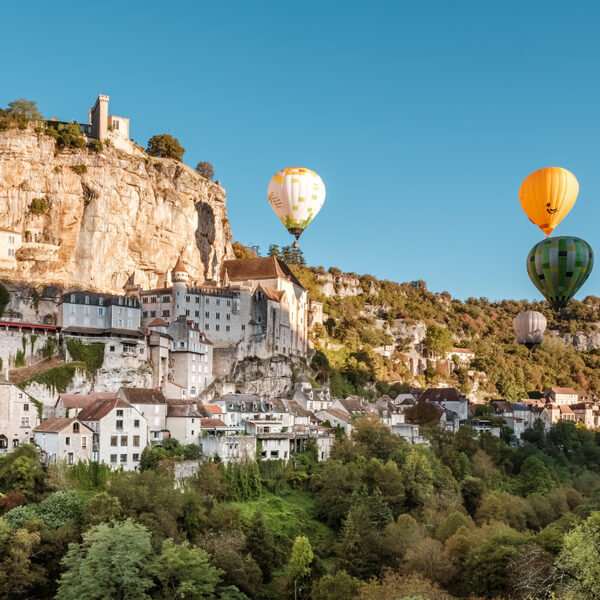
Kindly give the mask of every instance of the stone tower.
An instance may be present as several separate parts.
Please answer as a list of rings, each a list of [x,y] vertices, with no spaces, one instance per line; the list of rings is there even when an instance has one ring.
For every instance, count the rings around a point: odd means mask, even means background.
[[[173,316],[175,320],[180,314],[185,314],[184,301],[184,297],[187,292],[188,288],[189,275],[182,261],[183,251],[177,261],[171,273],[171,278],[173,286],[173,300],[174,312]]]

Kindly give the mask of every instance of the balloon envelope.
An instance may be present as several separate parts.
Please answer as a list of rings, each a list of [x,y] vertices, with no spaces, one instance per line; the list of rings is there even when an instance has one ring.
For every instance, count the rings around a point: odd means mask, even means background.
[[[298,238],[319,211],[324,203],[326,192],[323,181],[318,174],[308,169],[296,167],[284,169],[275,174],[268,185],[268,197],[270,205],[290,233]]]
[[[541,313],[537,311],[525,311],[517,315],[514,320],[514,327],[516,335],[516,342],[519,344],[524,344],[529,347],[542,342],[543,336],[547,323],[545,316]]]
[[[582,239],[570,236],[558,236],[543,240],[537,244],[530,250],[526,264],[528,273],[531,280],[536,287],[555,308],[560,308],[566,305],[585,282],[591,273],[593,266],[593,249]]]
[[[568,170],[558,167],[550,167],[534,171],[522,182],[519,193],[519,197],[521,206],[532,222],[541,228],[546,235],[550,234],[571,209],[575,202],[579,191],[579,185],[574,175]]]

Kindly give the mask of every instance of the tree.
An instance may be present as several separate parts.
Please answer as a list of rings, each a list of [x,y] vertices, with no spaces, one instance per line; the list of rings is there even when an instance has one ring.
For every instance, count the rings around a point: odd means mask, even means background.
[[[269,247],[268,252],[268,256],[275,257],[281,259],[282,259],[282,253],[278,245],[272,243]]]
[[[404,575],[390,570],[387,570],[381,579],[374,579],[370,581],[362,587],[360,593],[356,596],[356,600],[453,600],[453,596],[449,595],[437,585],[428,581],[419,575],[415,574]]]
[[[345,570],[341,570],[332,575],[326,575],[313,583],[311,594],[311,600],[347,600],[356,596],[360,588],[360,581],[347,574]]]
[[[276,551],[273,539],[265,527],[261,511],[256,511],[249,525],[246,540],[246,547],[260,568],[262,572],[264,582],[268,583],[271,579],[272,575],[272,568],[276,558]]]
[[[167,158],[171,158],[176,160],[181,161],[185,150],[180,144],[177,139],[168,134],[160,134],[152,137],[148,142],[147,153],[152,156]]]
[[[256,258],[257,254],[253,250],[237,241],[234,241],[232,245],[235,257],[238,259],[243,259]]]
[[[600,513],[595,512],[585,521],[566,534],[563,541],[563,548],[555,564],[558,570],[570,579],[568,587],[576,594],[572,597],[595,599],[600,597]]]
[[[22,117],[28,120],[35,119],[41,119],[42,117],[38,109],[35,101],[27,100],[21,97],[20,99],[10,102],[8,106],[8,111],[9,113],[18,117]]]
[[[302,583],[310,577],[311,571],[311,566],[314,556],[309,540],[306,536],[297,536],[294,542],[287,570],[289,577],[294,581],[294,595],[296,600],[298,596],[298,582]]]
[[[448,352],[452,349],[453,345],[452,336],[449,330],[443,327],[438,326],[434,324],[429,324],[426,331],[426,335],[423,341],[423,348],[435,357],[440,357],[444,358]]]
[[[72,544],[62,562],[65,570],[60,579],[56,600],[99,600],[103,598],[113,598],[121,600],[145,600],[150,598],[148,591],[153,587],[150,534],[147,529],[128,520],[122,523],[99,525],[84,533],[81,544]]]
[[[82,515],[84,524],[88,527],[96,526],[102,523],[117,521],[122,518],[122,508],[118,498],[111,496],[105,492],[101,492],[86,502],[83,507]]]
[[[538,457],[530,456],[523,462],[519,476],[519,485],[521,493],[525,496],[531,493],[547,494],[553,487],[552,475],[550,471]]]
[[[172,539],[168,539],[163,542],[161,552],[154,563],[153,568],[154,573],[161,585],[161,598],[168,600],[208,600],[214,598],[215,589],[220,580],[219,571],[210,565],[207,551],[197,547],[191,547],[187,541],[177,545]]]
[[[200,161],[197,165],[195,170],[198,174],[207,179],[212,181],[215,175],[213,166],[210,162]]]

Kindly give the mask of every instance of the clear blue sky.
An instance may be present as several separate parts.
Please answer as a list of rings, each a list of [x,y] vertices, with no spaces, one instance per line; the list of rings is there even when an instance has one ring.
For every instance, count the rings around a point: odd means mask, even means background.
[[[433,291],[447,290],[456,297],[540,298],[524,271],[527,252],[544,234],[526,218],[518,202],[518,187],[527,173],[545,166],[563,166],[576,173],[581,191],[574,208],[554,233],[582,236],[600,253],[600,156],[600,44],[598,36],[599,6],[594,2],[512,1],[362,2],[348,1],[112,2],[14,2],[2,7],[0,107],[19,97],[36,100],[44,116],[84,122],[98,92],[110,95],[110,113],[131,118],[131,136],[143,146],[153,134],[169,132],[187,149],[183,160],[193,166],[200,160],[210,160],[228,193],[228,211],[235,239],[267,248],[270,243],[286,244],[291,239],[266,202],[269,177],[285,166],[305,166],[320,173],[328,189],[324,208],[300,239],[308,262],[400,281],[424,279]],[[600,263],[578,296],[600,294]]]

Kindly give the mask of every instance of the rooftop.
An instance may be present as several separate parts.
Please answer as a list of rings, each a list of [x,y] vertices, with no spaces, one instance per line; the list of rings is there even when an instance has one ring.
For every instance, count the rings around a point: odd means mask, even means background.
[[[304,289],[301,284],[286,264],[276,257],[263,257],[259,258],[241,259],[223,261],[221,273],[221,277],[223,280],[226,270],[229,281],[240,281],[283,278]]]

